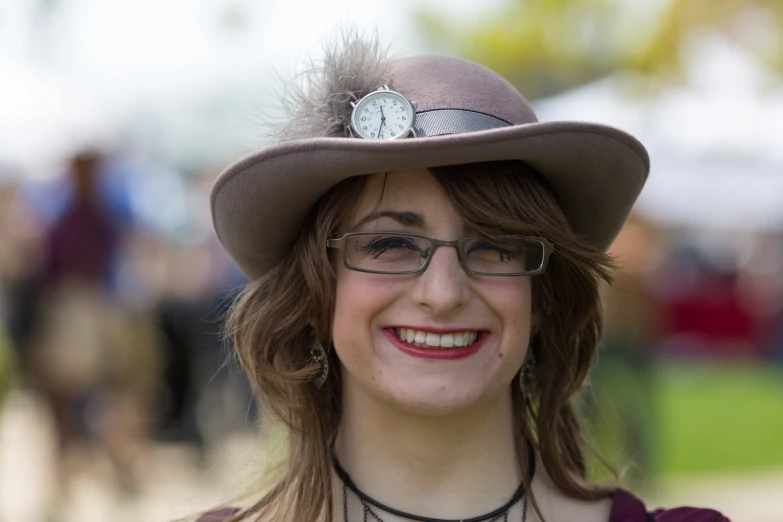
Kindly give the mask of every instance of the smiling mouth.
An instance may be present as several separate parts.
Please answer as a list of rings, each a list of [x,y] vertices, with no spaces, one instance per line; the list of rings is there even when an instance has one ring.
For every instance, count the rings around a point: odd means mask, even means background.
[[[439,334],[407,328],[393,328],[391,329],[399,339],[408,344],[421,348],[439,348],[444,349],[470,346],[474,343],[481,337],[482,333],[477,331],[469,331]]]

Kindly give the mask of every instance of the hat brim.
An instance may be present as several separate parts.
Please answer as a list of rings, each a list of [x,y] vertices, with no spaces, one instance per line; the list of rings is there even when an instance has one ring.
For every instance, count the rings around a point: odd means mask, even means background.
[[[219,241],[248,277],[255,279],[279,263],[290,248],[301,223],[318,198],[340,181],[358,175],[500,160],[522,160],[538,172],[550,187],[574,231],[599,249],[605,250],[620,230],[645,182],[649,171],[649,157],[643,145],[631,135],[613,127],[589,122],[558,121],[526,124],[470,133],[385,141],[376,141],[352,138],[320,138],[286,142],[259,150],[230,165],[217,179],[212,189],[211,202],[213,221]]]

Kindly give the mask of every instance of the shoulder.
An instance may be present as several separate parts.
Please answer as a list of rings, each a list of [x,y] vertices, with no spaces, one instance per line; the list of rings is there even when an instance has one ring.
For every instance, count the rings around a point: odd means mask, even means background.
[[[612,498],[606,498],[595,500],[583,500],[575,499],[564,495],[558,498],[549,497],[543,503],[539,503],[545,520],[577,520],[581,522],[606,522],[609,518],[612,507]]]
[[[222,522],[228,519],[232,515],[236,513],[241,510],[238,508],[224,508],[220,509],[214,510],[204,513],[195,521],[198,522]]]
[[[717,511],[711,509],[687,507],[680,507],[672,509],[659,509],[649,512],[643,502],[628,491],[617,489],[614,493],[611,513],[608,522],[730,522],[728,518]]]
[[[536,465],[536,473],[532,485],[532,492],[544,520],[577,520],[581,522],[606,522],[609,518],[613,503],[611,496],[596,500],[581,500],[567,495],[555,486],[543,465]]]

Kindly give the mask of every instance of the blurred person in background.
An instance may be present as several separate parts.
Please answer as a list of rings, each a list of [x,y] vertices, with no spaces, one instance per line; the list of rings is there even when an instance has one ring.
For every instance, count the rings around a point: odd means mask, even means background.
[[[662,329],[661,352],[672,356],[693,359],[748,358],[759,357],[762,353],[760,317],[752,299],[743,299],[740,290],[740,273],[735,257],[727,245],[700,245],[681,237],[675,244],[664,261],[659,272],[656,294],[661,303],[661,321]]]
[[[783,384],[783,231],[779,231],[768,242],[771,248],[766,252],[768,259],[772,259],[775,263],[767,263],[768,271],[760,276],[760,283],[765,291],[763,295],[764,302],[761,306],[766,320],[764,329],[766,342],[767,352],[777,364],[780,371]]]
[[[96,150],[87,150],[75,155],[69,162],[66,183],[59,188],[65,192],[62,207],[47,224],[43,232],[43,261],[37,274],[38,295],[34,309],[30,371],[35,390],[41,394],[52,416],[57,446],[56,473],[60,489],[51,508],[54,517],[60,501],[68,498],[71,481],[80,472],[86,471],[93,460],[95,443],[99,442],[113,464],[114,476],[122,492],[133,493],[137,486],[137,475],[144,451],[147,413],[133,392],[139,375],[148,380],[154,373],[154,365],[150,364],[149,345],[130,328],[112,292],[112,284],[116,261],[125,239],[126,230],[113,213],[109,202],[100,188],[104,156]]]
[[[219,245],[212,229],[211,220],[201,212],[209,200],[209,193],[215,174],[213,169],[188,177],[187,226],[178,238],[167,243],[163,249],[163,264],[166,277],[161,281],[160,300],[156,307],[156,316],[163,339],[164,360],[163,377],[166,398],[165,407],[161,414],[158,436],[161,440],[194,443],[203,451],[206,443],[238,428],[241,423],[252,424],[256,412],[246,377],[229,366],[221,366],[225,345],[222,338],[223,319],[234,293],[247,281],[236,265]]]
[[[29,204],[20,194],[20,185],[16,180],[8,182],[0,188],[0,316],[9,348],[13,350],[18,370],[18,379],[24,384],[29,368],[29,356],[30,338],[34,328],[35,311],[40,290],[40,271],[43,254],[42,228]]]
[[[31,276],[34,263],[29,261],[35,258],[35,235],[30,216],[18,197],[18,186],[13,173],[9,168],[7,173],[0,166],[0,410],[2,410],[4,399],[11,388],[12,381],[22,376],[27,362],[25,347],[30,328],[28,316],[30,301],[29,295],[33,293]]]
[[[741,303],[751,311],[757,323],[758,338],[754,339],[762,356],[771,360],[783,370],[783,229],[759,232],[748,250],[739,274],[738,289]]]

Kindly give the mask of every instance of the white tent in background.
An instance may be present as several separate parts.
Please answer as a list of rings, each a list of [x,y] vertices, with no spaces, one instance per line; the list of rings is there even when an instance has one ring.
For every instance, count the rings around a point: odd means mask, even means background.
[[[634,78],[611,77],[536,103],[536,110],[541,120],[577,119],[590,120],[617,126],[634,134],[646,145],[651,154],[652,166],[651,176],[637,206],[640,211],[660,221],[688,225],[728,228],[783,228],[783,81],[745,53],[723,41],[713,40],[694,50],[690,58],[686,86],[670,89],[653,98],[634,97],[632,87]]]

